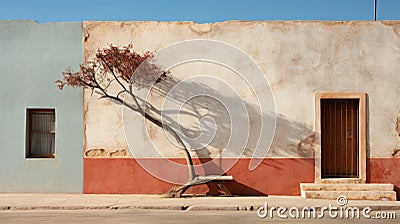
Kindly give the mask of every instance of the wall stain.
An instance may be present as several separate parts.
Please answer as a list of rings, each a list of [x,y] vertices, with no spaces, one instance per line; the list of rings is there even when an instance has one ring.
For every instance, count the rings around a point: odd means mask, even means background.
[[[158,139],[157,128],[152,126],[153,125],[149,125],[147,129],[148,130],[148,134],[151,140],[156,140]]]
[[[316,140],[315,135],[315,133],[314,133],[310,135],[305,137],[306,138],[301,139],[297,146],[297,150],[303,154],[307,154],[314,153],[313,148],[314,150],[314,145]]]

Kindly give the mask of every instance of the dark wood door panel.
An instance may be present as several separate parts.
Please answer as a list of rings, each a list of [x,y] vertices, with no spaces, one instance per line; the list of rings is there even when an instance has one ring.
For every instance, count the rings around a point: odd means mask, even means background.
[[[322,178],[335,178],[358,177],[358,158],[359,114],[359,99],[321,99],[321,166]]]

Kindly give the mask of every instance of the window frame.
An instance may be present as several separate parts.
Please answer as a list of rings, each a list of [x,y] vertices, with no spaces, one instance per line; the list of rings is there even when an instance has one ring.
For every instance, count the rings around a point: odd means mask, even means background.
[[[41,158],[55,158],[56,153],[54,148],[54,152],[50,154],[46,154],[42,153],[40,154],[36,153],[32,153],[32,135],[36,132],[33,132],[32,117],[32,115],[36,112],[41,112],[52,113],[54,116],[54,130],[49,132],[37,132],[35,133],[44,134],[50,134],[54,135],[54,142],[56,138],[56,112],[55,108],[27,108],[26,113],[26,122],[27,126],[26,137],[26,156],[24,156],[28,159]]]

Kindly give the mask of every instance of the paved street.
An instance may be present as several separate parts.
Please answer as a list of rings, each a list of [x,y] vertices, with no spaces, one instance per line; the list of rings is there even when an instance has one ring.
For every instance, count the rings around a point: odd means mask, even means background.
[[[168,224],[185,223],[271,223],[378,223],[398,223],[399,218],[390,220],[364,219],[339,219],[341,218],[333,219],[328,217],[323,219],[313,220],[315,219],[279,219],[278,217],[262,219],[258,217],[255,211],[176,211],[154,210],[134,210],[127,209],[123,210],[92,210],[58,211],[54,210],[4,211],[0,211],[0,223],[14,223],[12,224],[27,223],[34,224],[39,223],[43,224],[58,223],[94,223],[98,224],[109,223],[133,223],[137,224],[146,223],[164,223]],[[396,215],[400,217],[400,212],[396,211]]]
[[[377,212],[394,212],[397,219],[362,219],[330,218],[329,214],[324,214],[325,219],[296,219],[292,218],[282,219],[278,217],[278,208],[287,208],[285,215],[289,215],[289,208],[293,207],[298,209],[314,207],[319,211],[324,207],[337,206],[337,200],[307,199],[296,196],[241,197],[207,197],[163,198],[158,195],[99,195],[77,194],[0,194],[0,223],[11,223],[15,224],[22,223],[37,224],[64,223],[93,223],[97,224],[110,223],[186,223],[194,224],[199,223],[319,223],[397,223],[400,218],[400,201],[363,201],[349,200],[347,206],[363,209],[371,208],[371,217],[375,216]],[[275,207],[272,218],[268,217],[263,219],[258,217],[257,211],[260,207],[260,214]]]
[[[337,200],[317,199],[304,199],[299,196],[285,196],[251,197],[247,196],[225,197],[196,197],[174,198],[164,198],[159,195],[123,195],[109,194],[105,195],[95,194],[0,194],[0,210],[65,210],[88,209],[148,209],[171,210],[203,211],[214,210],[225,210],[227,211],[256,209],[268,202],[268,207],[284,207],[289,208],[294,206],[299,208],[306,207],[312,207],[319,208],[326,207],[331,204],[333,206],[337,205]],[[364,207],[368,206],[374,210],[400,210],[400,201],[374,201],[348,200],[348,206]]]

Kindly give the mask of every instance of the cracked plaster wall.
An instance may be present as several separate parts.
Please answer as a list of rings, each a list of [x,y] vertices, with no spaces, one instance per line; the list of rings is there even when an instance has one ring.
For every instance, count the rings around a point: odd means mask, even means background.
[[[400,21],[374,22],[356,22],[280,21],[256,22],[234,21],[211,24],[198,24],[191,22],[103,22],[89,21],[83,23],[84,31],[84,53],[85,59],[92,57],[97,49],[111,44],[120,46],[132,43],[138,52],[153,51],[180,41],[199,38],[219,40],[236,46],[251,56],[261,68],[270,84],[274,95],[277,115],[277,125],[275,138],[268,156],[275,157],[301,157],[312,158],[314,154],[311,147],[313,143],[314,101],[314,91],[356,91],[368,93],[367,109],[368,157],[392,157],[398,154],[394,150],[400,147],[398,120],[400,109]],[[102,149],[106,150],[105,156],[117,150],[127,149],[121,119],[121,107],[105,100],[97,100],[98,96],[87,91],[84,95],[85,121],[85,150]],[[165,149],[164,155],[168,157],[183,157],[174,147]],[[250,103],[254,103],[254,95],[244,92],[240,94]],[[159,136],[164,135],[162,131],[153,128],[153,135]],[[160,136],[157,141],[161,144],[169,144]],[[210,154],[214,157],[219,152],[211,149]],[[234,84],[241,80],[232,80]],[[141,147],[139,142],[136,147]],[[131,156],[128,152],[125,156]]]

